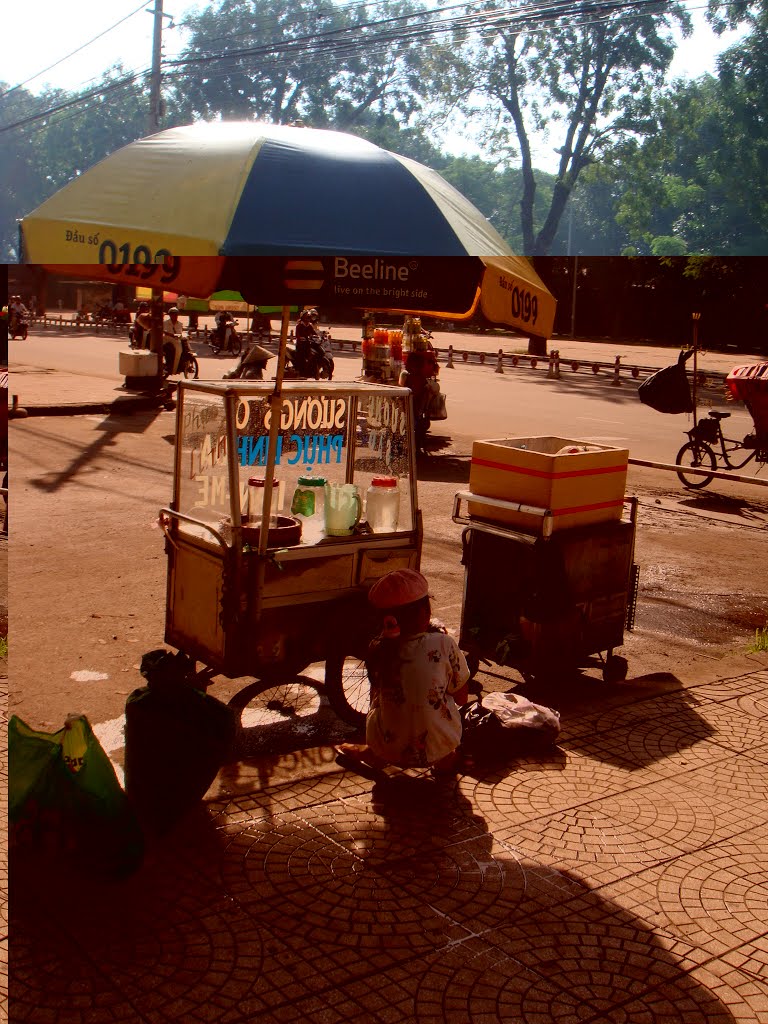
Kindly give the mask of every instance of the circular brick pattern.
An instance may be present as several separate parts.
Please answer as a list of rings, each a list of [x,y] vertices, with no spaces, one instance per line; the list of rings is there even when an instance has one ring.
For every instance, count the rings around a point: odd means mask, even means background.
[[[696,995],[696,986],[687,982],[686,975],[695,965],[656,942],[653,933],[643,927],[587,921],[578,917],[563,918],[550,915],[545,918],[530,917],[524,925],[498,930],[491,940],[496,948],[461,962],[462,949],[439,958],[419,982],[416,1000],[418,1022],[514,1021],[523,1024],[590,1022],[614,1020],[614,1006],[638,1001],[641,1006],[648,992],[666,986],[666,1000],[673,1008],[671,1015],[655,1017],[655,1023],[687,1020],[682,1012]],[[718,1006],[718,1002],[702,992],[698,998],[702,1005]],[[690,1017],[690,1024],[702,1024],[709,1019]],[[679,999],[681,1012],[674,1010]]]
[[[308,940],[346,945],[422,946],[426,932],[438,946],[455,922],[473,919],[488,927],[506,921],[511,909],[526,896],[526,875],[516,861],[491,857],[491,836],[479,836],[477,829],[458,820],[437,822],[391,824],[359,807],[337,808],[324,818],[314,816],[311,823],[293,816],[256,823],[232,838],[222,858],[225,890],[257,916],[279,906],[280,913],[299,920]]]
[[[545,857],[552,863],[599,863],[621,865],[636,872],[640,867],[669,859],[676,854],[700,848],[715,840],[721,825],[717,810],[703,803],[697,794],[676,790],[665,799],[644,790],[633,790],[624,794],[573,808],[539,821],[525,823],[506,831],[509,841],[529,855]]]
[[[699,1024],[764,1024],[766,1001],[765,991],[744,975],[723,965],[717,967],[717,974],[713,964],[712,968],[698,968],[644,994],[641,999],[611,1009],[594,1019],[595,1024]]]
[[[107,1021],[134,1024],[138,1020],[192,1020],[215,993],[220,1005],[234,1005],[236,997],[253,989],[263,971],[264,953],[261,935],[255,923],[230,905],[203,910],[193,905],[183,911],[159,907],[155,917],[147,907],[141,908],[141,920],[132,920],[121,914],[113,919],[104,906],[99,930],[78,933],[76,943],[65,950],[52,946],[47,952],[39,936],[34,940],[33,957],[27,966],[23,953],[13,972],[11,995],[18,1021],[62,1021],[73,1024]],[[62,932],[57,930],[48,937],[60,943]]]
[[[656,881],[656,896],[662,913],[676,931],[705,947],[710,938],[721,946],[725,944],[731,948],[764,934],[768,920],[768,847],[738,837],[727,844],[670,863]]]
[[[446,962],[439,962],[421,979],[416,996],[415,1020],[422,1024],[435,1024],[509,1021],[518,1024],[569,1024],[585,1019],[584,1009],[572,995],[534,976],[506,957],[486,955],[473,958],[466,964],[458,963],[453,958]]]
[[[467,777],[462,778],[460,785],[485,819],[489,829],[516,819],[523,820],[546,816],[568,807],[622,791],[627,785],[626,773],[613,766],[579,757],[570,757],[565,764],[552,762],[532,761],[518,762],[511,774],[497,780],[494,776],[493,785]]]

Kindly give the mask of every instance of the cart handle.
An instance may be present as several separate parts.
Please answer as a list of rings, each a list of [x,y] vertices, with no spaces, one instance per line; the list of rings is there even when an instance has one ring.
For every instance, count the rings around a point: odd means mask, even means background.
[[[553,518],[551,510],[515,502],[478,495],[467,491],[460,491],[455,493],[453,513],[452,517],[454,522],[478,528],[484,528],[474,519],[468,515],[461,515],[461,504],[463,500],[494,508],[501,508],[536,516],[542,519],[542,537],[547,538],[551,536],[553,529]],[[499,529],[501,536],[514,531]],[[495,528],[490,528],[486,532],[496,532]]]
[[[228,547],[222,535],[208,524],[202,521],[168,508],[161,508],[159,515],[159,524],[164,534],[173,547],[178,547],[171,536],[168,528],[170,519],[174,518],[208,530],[226,553],[228,551]]]

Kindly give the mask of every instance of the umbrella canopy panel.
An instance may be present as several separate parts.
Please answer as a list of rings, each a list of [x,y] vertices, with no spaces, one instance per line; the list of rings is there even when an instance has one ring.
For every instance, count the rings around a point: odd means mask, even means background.
[[[127,145],[85,172],[24,218],[22,230],[28,261],[143,262],[121,256],[169,249],[174,255],[270,255],[296,252],[444,256],[513,254],[499,234],[466,198],[431,169],[346,133],[249,122],[214,122],[171,129]]]
[[[459,319],[472,317],[480,308],[489,320],[545,338],[551,333],[556,303],[527,260],[516,256],[484,216],[452,186],[431,169],[344,133],[243,122],[201,123],[163,132],[124,147],[66,186],[21,221],[24,259],[75,274],[77,265],[90,264],[92,277],[168,288],[203,298],[220,289],[235,289],[251,304],[340,306],[422,313]]]

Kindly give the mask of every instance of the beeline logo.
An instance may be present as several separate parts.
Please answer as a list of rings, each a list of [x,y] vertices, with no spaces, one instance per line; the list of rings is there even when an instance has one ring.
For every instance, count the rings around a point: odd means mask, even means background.
[[[411,267],[387,262],[383,259],[377,258],[364,262],[354,262],[345,257],[334,257],[334,278],[339,279],[378,281],[408,282]]]

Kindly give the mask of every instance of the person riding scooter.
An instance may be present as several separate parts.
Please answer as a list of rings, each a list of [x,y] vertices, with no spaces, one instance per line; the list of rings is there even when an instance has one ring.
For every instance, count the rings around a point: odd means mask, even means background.
[[[26,339],[29,322],[29,313],[27,308],[22,301],[20,295],[13,295],[8,309],[9,321],[9,330],[11,338],[21,337]]]
[[[163,323],[163,356],[167,374],[172,374],[177,372],[181,359],[182,352],[188,347],[182,325],[179,320],[179,309],[175,307],[170,307]]]
[[[295,334],[295,370],[304,377],[315,377],[312,354],[312,342],[319,343],[319,335],[317,329],[312,321],[310,310],[306,309],[300,315]]]
[[[239,336],[236,331],[237,322],[229,311],[223,310],[216,314],[215,321],[216,327],[211,339],[211,345],[217,355],[219,351],[231,352],[238,355],[241,346]]]
[[[313,314],[317,316],[316,311],[308,309],[302,312],[296,327],[295,345],[288,348],[288,354],[294,369],[300,376],[315,379],[325,378],[329,380],[333,378],[334,362],[329,349],[324,346],[323,338],[313,322]]]
[[[142,349],[150,349],[151,327],[151,315],[148,301],[141,301],[135,319],[129,330],[130,343],[133,348]]]

